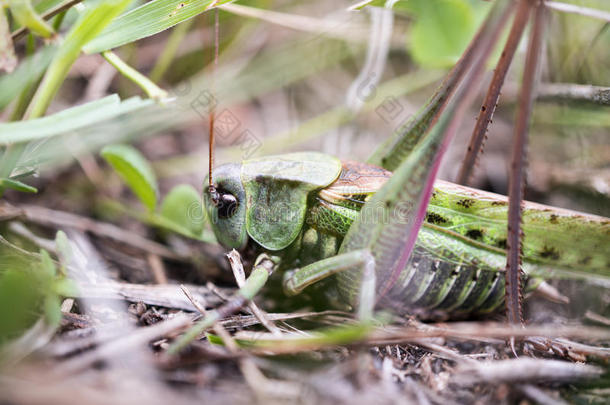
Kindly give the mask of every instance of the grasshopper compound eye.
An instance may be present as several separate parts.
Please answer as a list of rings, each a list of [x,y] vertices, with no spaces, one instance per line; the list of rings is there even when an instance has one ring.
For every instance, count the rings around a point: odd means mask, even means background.
[[[245,189],[242,183],[241,174],[241,164],[225,164],[215,168],[214,178],[214,182],[203,195],[204,199],[204,204],[209,221],[217,240],[223,247],[228,248],[242,249],[246,246],[248,239],[246,228],[246,196]]]
[[[220,193],[217,207],[218,213],[218,217],[221,219],[226,219],[232,217],[236,212],[238,207],[238,203],[237,198],[233,195],[229,193]]]

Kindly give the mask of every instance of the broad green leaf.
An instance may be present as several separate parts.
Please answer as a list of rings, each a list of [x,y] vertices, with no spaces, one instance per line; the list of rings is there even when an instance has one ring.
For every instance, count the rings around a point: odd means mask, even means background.
[[[41,268],[41,272],[50,278],[55,277],[56,273],[56,267],[49,254],[45,249],[41,249],[40,254]]]
[[[157,202],[158,190],[156,178],[147,160],[134,148],[130,146],[117,144],[108,146],[102,149],[101,154],[128,185],[141,201],[150,211],[154,211]]]
[[[200,236],[203,229],[203,214],[200,195],[191,185],[181,184],[173,188],[167,195],[162,203],[160,212],[163,217],[186,229],[195,236]]]
[[[33,187],[21,182],[17,180],[2,178],[0,181],[0,189],[8,188],[23,192],[36,193],[37,189]]]
[[[68,278],[64,277],[54,282],[53,287],[53,291],[58,295],[64,297],[74,297],[78,295],[78,289],[76,283],[72,280]]]
[[[0,345],[8,339],[13,339],[30,327],[42,316],[52,325],[57,325],[61,317],[61,296],[75,296],[77,292],[73,281],[57,274],[57,268],[47,251],[41,250],[38,258],[23,254],[19,251],[10,250],[4,244],[0,248]]]
[[[463,0],[410,0],[410,7],[414,10],[416,22],[411,31],[411,53],[414,59],[420,64],[431,67],[448,67],[453,65],[459,58],[466,47],[476,28],[473,11],[469,3]]]
[[[67,264],[71,261],[72,255],[72,249],[69,240],[67,236],[63,231],[59,230],[56,235],[55,239],[55,243],[57,254],[61,264],[60,272],[66,275],[67,273],[66,268]]]
[[[0,343],[7,339],[13,338],[19,333],[31,326],[39,315],[42,296],[39,287],[39,281],[36,276],[31,270],[31,264],[25,259],[15,257],[13,261],[3,257],[3,267],[0,273]]]
[[[45,319],[49,325],[58,326],[60,322],[62,317],[61,306],[61,302],[60,297],[54,294],[50,293],[44,298],[44,309]]]
[[[58,90],[72,65],[79,55],[83,46],[94,38],[129,4],[130,0],[105,0],[90,6],[69,32],[59,48],[30,104],[26,115],[28,119],[38,118],[44,114],[52,99]]]
[[[143,100],[139,97],[133,97],[122,102],[118,96],[114,94],[95,101],[67,109],[52,115],[32,120],[0,124],[0,145],[41,139],[64,134],[82,128],[134,111],[153,104],[153,100]]]
[[[96,38],[83,49],[87,53],[97,53],[110,49],[156,34],[206,11],[210,5],[214,3],[214,0],[192,1],[160,0],[154,0],[122,15],[114,21]],[[216,6],[232,2],[234,0],[221,0],[216,3]]]
[[[459,58],[466,47],[476,28],[475,13],[472,2],[468,0],[371,0],[358,3],[351,9],[361,9],[367,6],[384,7],[408,14],[415,18],[415,23],[410,34],[410,50],[414,59],[422,65],[435,68],[452,66]],[[481,10],[480,17],[484,15],[488,5],[477,3],[477,10]]]

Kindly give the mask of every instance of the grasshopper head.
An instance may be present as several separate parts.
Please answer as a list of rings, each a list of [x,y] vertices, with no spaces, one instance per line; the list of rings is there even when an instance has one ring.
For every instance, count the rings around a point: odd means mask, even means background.
[[[210,192],[204,192],[204,204],[207,215],[214,233],[217,239],[224,247],[229,248],[241,249],[245,247],[248,239],[246,228],[246,197],[240,174],[241,170],[241,164],[226,164],[214,169],[214,179],[216,191],[216,195],[212,196]]]

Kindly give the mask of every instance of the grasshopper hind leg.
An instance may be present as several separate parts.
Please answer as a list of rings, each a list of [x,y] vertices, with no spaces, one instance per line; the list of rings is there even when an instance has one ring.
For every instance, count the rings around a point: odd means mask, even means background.
[[[357,314],[359,319],[364,320],[372,319],[376,298],[376,287],[375,260],[371,253],[365,249],[348,252],[326,258],[297,269],[291,270],[284,273],[284,277],[283,284],[285,292],[289,295],[299,294],[307,287],[340,272],[344,272],[348,271],[353,274],[359,274],[360,282],[352,284],[360,286],[357,290],[352,292],[358,308]]]

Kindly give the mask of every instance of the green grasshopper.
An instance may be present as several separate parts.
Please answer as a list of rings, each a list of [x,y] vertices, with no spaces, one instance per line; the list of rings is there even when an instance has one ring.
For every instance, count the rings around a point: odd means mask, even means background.
[[[392,178],[392,173],[376,166],[338,159],[321,153],[309,152],[266,157],[218,167],[215,172],[219,203],[213,203],[210,194],[206,194],[205,205],[216,238],[224,247],[257,252],[259,264],[265,257],[273,257],[274,269],[287,270],[284,276],[285,292],[295,294],[321,279],[336,274],[338,291],[343,300],[353,306],[357,305],[363,276],[357,267],[377,258],[361,250],[349,251],[349,231],[356,219],[361,226],[380,230],[382,243],[392,246],[391,227],[404,225],[409,219],[410,204],[396,205],[391,213],[374,196]],[[441,314],[456,317],[493,312],[503,303],[507,208],[506,197],[437,180],[426,214],[424,225],[418,235],[413,254],[396,279],[384,270],[376,272],[376,300],[400,311],[427,317]],[[610,259],[606,248],[610,241],[610,223],[608,219],[526,202],[524,208],[524,271],[533,278],[582,274],[608,275]],[[387,265],[396,258],[382,258]]]
[[[256,295],[274,271],[284,270],[283,284],[286,294],[297,294],[318,281],[335,276],[338,296],[345,304],[357,309],[360,319],[370,318],[376,306],[389,307],[399,312],[428,317],[461,317],[492,312],[502,305],[505,295],[504,267],[506,262],[508,203],[504,197],[441,181],[434,182],[441,158],[456,131],[460,119],[474,98],[484,63],[501,29],[502,11],[509,2],[503,1],[490,15],[479,36],[480,45],[467,51],[473,66],[454,96],[460,103],[448,104],[440,118],[417,138],[405,138],[412,133],[402,134],[393,148],[382,147],[376,155],[382,162],[391,160],[396,168],[393,173],[373,165],[339,160],[331,156],[314,152],[265,157],[215,168],[213,180],[210,160],[209,190],[204,195],[204,207],[216,238],[222,246],[253,254],[256,258],[250,276],[232,299],[206,317],[173,347],[178,348],[223,317],[235,312]],[[523,213],[523,270],[534,280],[554,276],[610,276],[610,223],[609,219],[524,202]]]

